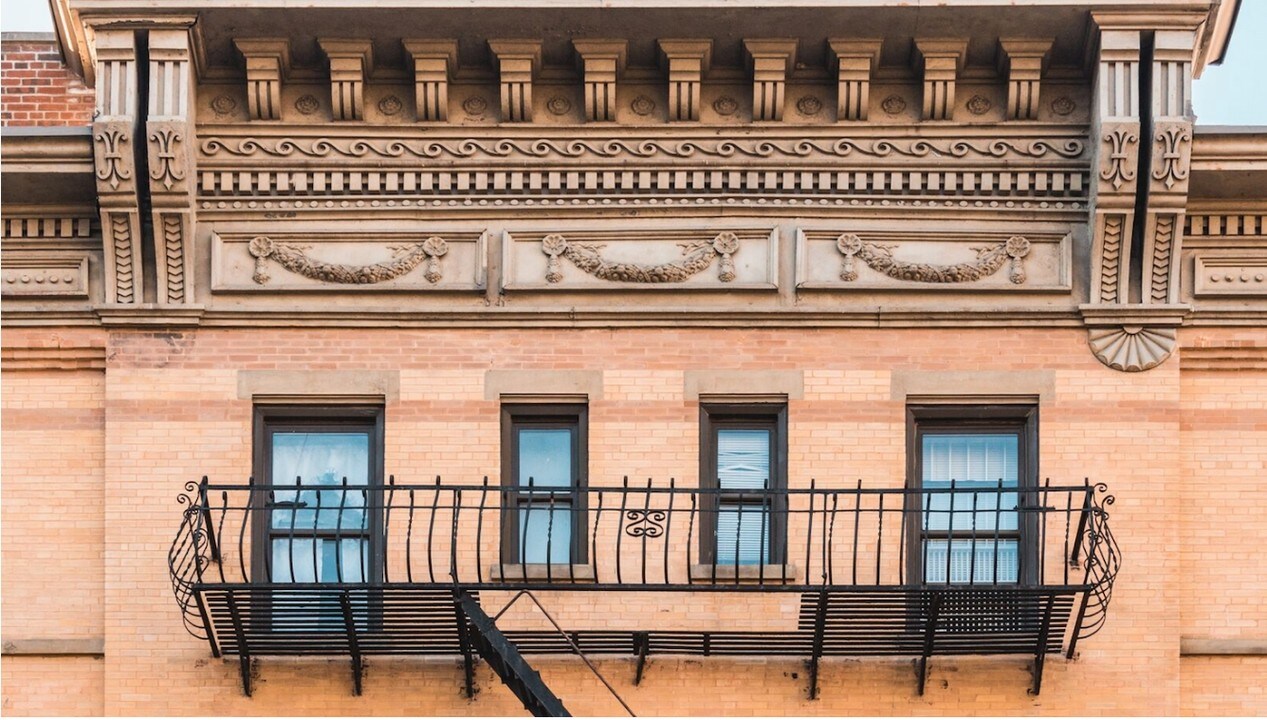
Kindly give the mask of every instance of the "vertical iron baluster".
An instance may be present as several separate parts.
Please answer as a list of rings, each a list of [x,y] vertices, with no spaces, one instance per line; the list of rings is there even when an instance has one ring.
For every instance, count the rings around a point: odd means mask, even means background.
[[[735,540],[735,553],[733,569],[735,583],[738,583],[739,576],[740,556],[740,550],[742,534],[742,526],[745,507],[746,507],[744,494],[742,491],[738,494],[737,509],[737,524]]]
[[[360,582],[365,583],[369,583],[369,575],[366,571],[365,565],[367,558],[369,540],[367,535],[363,534],[360,543],[360,549],[358,553],[358,563],[360,571]],[[363,488],[360,492],[362,496],[363,505],[362,528],[362,533],[368,533],[368,528],[369,520],[372,510],[372,500],[370,496],[368,488]]]
[[[881,566],[882,550],[884,535],[883,536],[884,504],[885,495],[882,493],[878,495],[878,516],[877,539],[877,551],[876,562],[875,585],[881,585]]]
[[[262,540],[266,546],[261,554],[264,559],[265,578],[267,582],[273,582],[271,532],[272,510],[261,511],[254,497],[257,492],[253,490],[246,506],[248,511],[244,515],[239,540],[239,561],[243,582],[249,582],[254,580],[247,574],[244,563],[244,539],[245,531],[251,520],[248,516],[253,512],[264,515],[263,519],[267,524]],[[275,499],[274,493],[271,489],[262,494],[262,501],[271,507]],[[253,572],[259,569],[252,568]]]
[[[428,523],[427,540],[427,566],[429,582],[436,583],[434,572],[434,561],[433,556],[435,545],[435,528],[436,518],[438,514],[439,498],[441,491],[441,477],[437,474],[434,484],[433,496]]]
[[[222,501],[220,520],[217,530],[217,538],[222,544],[224,539],[223,530],[228,508],[228,495],[227,491],[221,491]],[[217,566],[221,583],[226,583],[224,569],[224,559],[222,554]],[[239,555],[241,555],[241,548],[239,548]],[[223,545],[220,552],[223,553]],[[247,579],[243,578],[244,582]]]
[[[411,487],[408,492],[409,502],[407,519],[406,542],[406,568],[407,582],[413,584],[412,565],[412,530],[416,505],[415,498],[415,490]]]
[[[761,503],[761,522],[759,529],[760,554],[758,558],[758,585],[763,587],[765,565],[769,561],[771,548],[767,532],[768,523],[767,518],[769,512],[768,505],[771,488],[768,477],[763,482],[763,489]],[[738,580],[738,568],[736,568],[736,580]]]
[[[591,550],[590,561],[595,570],[595,580],[598,581],[598,570],[600,566],[597,554],[597,539],[603,506],[604,492],[600,489],[597,493],[597,508],[595,513],[594,524],[591,536]]]
[[[394,475],[389,475],[388,480],[388,489],[385,496],[382,547],[383,570],[384,580],[385,583],[390,583],[390,555],[389,551],[390,529],[390,514],[393,503],[395,488]]]
[[[666,513],[666,520],[665,529],[663,537],[663,548],[664,558],[663,563],[664,579],[665,585],[670,584],[669,561],[669,549],[671,538],[671,528],[674,510],[674,504],[676,491],[675,484],[675,479],[671,476],[669,485],[668,504],[668,509]]]
[[[451,490],[451,495],[453,498],[453,509],[450,545],[450,577],[454,583],[458,583],[458,563],[457,558],[458,534],[461,505],[461,487]]]
[[[344,583],[344,578],[342,564],[342,527],[348,489],[348,481],[346,476],[343,476],[341,484],[340,499],[335,531],[335,546],[336,572],[337,581],[341,584]],[[319,520],[314,520],[314,526],[319,525]],[[321,490],[317,490],[319,498]]]
[[[644,501],[643,515],[644,529],[641,540],[641,581],[643,585],[647,585],[647,565],[648,561],[647,550],[648,539],[646,530],[650,522],[650,504],[652,479],[648,477]]]
[[[488,491],[488,477],[486,474],[483,479],[477,516],[476,555],[476,566],[477,582],[482,584],[482,529],[486,505],[486,498]]]
[[[318,489],[316,492],[316,501],[312,542],[313,576],[315,580],[320,580],[318,570],[320,564],[318,561],[318,534],[317,529],[319,528],[321,515],[321,506],[323,493]],[[295,508],[291,512],[296,515],[298,511],[298,501]],[[293,547],[291,561],[293,565]]]
[[[548,583],[552,581],[552,576],[553,556],[552,552],[553,536],[553,524],[555,509],[555,492],[549,491],[547,502],[547,535],[545,560],[546,578]]]
[[[906,580],[905,555],[906,547],[909,541],[908,536],[908,526],[911,500],[909,494],[904,490],[901,497],[899,532],[898,563],[898,585],[904,585]]]
[[[622,574],[622,558],[621,547],[626,519],[626,510],[628,490],[628,476],[624,476],[622,481],[621,502],[618,518],[619,518],[617,531],[616,546],[616,566],[617,584],[623,583]]]
[[[950,481],[950,487],[948,513],[948,522],[946,546],[946,584],[949,586],[952,580],[952,556],[954,525],[954,521],[956,498],[956,479],[952,477]]]
[[[805,566],[805,573],[806,583],[808,584],[812,575],[811,571],[812,549],[813,525],[814,503],[816,484],[815,478],[811,478],[810,487],[810,491],[808,495],[809,503],[807,514],[807,524]]]
[[[521,521],[519,551],[519,560],[522,580],[527,582],[527,574],[528,558],[526,545],[528,528],[531,518],[531,514],[535,508],[534,478],[529,475],[527,501],[517,500],[516,512],[518,507],[521,502],[525,507]]]
[[[721,545],[720,540],[720,511],[721,499],[720,478],[718,477],[714,486],[708,489],[711,496],[710,509],[714,517],[711,524],[712,536],[706,541],[710,543],[712,559],[710,572],[712,586],[717,584],[717,571],[722,560],[720,556]],[[703,535],[703,527],[701,523],[701,532]]]
[[[1063,584],[1069,585],[1070,547],[1070,533],[1072,522],[1072,499],[1073,495],[1072,491],[1066,491],[1066,501],[1064,543],[1062,556],[1063,576]]]
[[[920,521],[920,536],[922,556],[920,585],[928,584],[929,574],[928,570],[929,548],[929,528],[931,512],[931,502],[933,491],[928,488],[922,488],[920,492],[923,498],[923,511]]]
[[[974,489],[972,492],[972,506],[971,529],[969,581],[969,585],[976,584],[975,573],[976,556],[977,526],[978,490]]]
[[[792,532],[792,524],[791,520],[792,502],[788,488],[784,487],[774,491],[775,499],[783,497],[783,503],[775,503],[774,512],[783,512],[783,553],[778,556],[783,561],[779,563],[779,584],[786,584],[788,580],[788,563],[792,555],[792,544],[788,542]]]
[[[826,570],[827,578],[827,584],[834,584],[834,529],[838,505],[839,492],[832,492],[832,504],[828,526],[827,557],[827,566]]]
[[[994,541],[993,542],[993,566],[992,585],[998,586],[1000,527],[1003,483],[1003,479],[1000,477],[997,484],[995,503]]]
[[[1050,476],[1044,480],[1044,488],[1039,510],[1040,518],[1039,536],[1037,544],[1038,558],[1038,584],[1044,584],[1046,577],[1046,540],[1048,521],[1048,505],[1050,490]]]
[[[852,543],[851,578],[851,584],[857,586],[858,547],[859,543],[861,507],[861,488],[862,482],[859,477],[854,497],[855,498],[854,521]]]
[[[697,505],[697,495],[695,489],[690,492],[690,506],[688,510],[688,534],[685,557],[686,559],[686,576],[689,583],[691,568],[691,555],[693,543],[693,535]],[[697,558],[702,559],[697,555]]]
[[[290,509],[290,519],[287,544],[287,564],[290,569],[290,582],[295,583],[293,562],[294,564],[294,535],[295,525],[301,491],[298,489],[301,484],[301,477],[297,475],[296,480],[295,500]]]

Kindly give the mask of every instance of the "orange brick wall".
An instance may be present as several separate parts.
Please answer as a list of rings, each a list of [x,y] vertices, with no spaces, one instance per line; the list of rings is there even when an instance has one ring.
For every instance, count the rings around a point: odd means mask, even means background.
[[[1181,429],[1183,482],[1179,489],[1182,507],[1181,589],[1182,635],[1197,638],[1267,640],[1267,553],[1263,545],[1267,500],[1267,369],[1184,369],[1181,375],[1182,419]],[[1264,693],[1267,657],[1208,656],[1183,658],[1182,712],[1197,715],[1245,714],[1267,715],[1267,697]],[[1261,346],[1267,343],[1260,330],[1194,329],[1184,335],[1184,345],[1197,348]]]
[[[3,685],[0,712],[7,716],[99,716],[104,714],[104,662],[102,658],[74,657],[6,656],[0,664],[0,679]]]
[[[927,695],[918,697],[911,660],[828,660],[823,663],[820,701],[805,700],[806,670],[802,659],[720,659],[652,657],[642,687],[633,688],[631,659],[602,659],[598,666],[639,714],[1172,714],[1201,706],[1180,671],[1179,637],[1196,623],[1221,628],[1218,611],[1203,619],[1188,612],[1195,587],[1184,564],[1187,471],[1193,452],[1182,435],[1189,402],[1180,394],[1199,381],[1183,376],[1175,358],[1146,374],[1110,371],[1092,358],[1082,329],[823,330],[292,330],[203,329],[186,332],[115,331],[108,335],[104,388],[105,451],[104,710],[111,714],[520,714],[518,702],[481,666],[475,702],[463,698],[461,665],[451,660],[369,659],[363,697],[353,697],[347,661],[256,660],[256,696],[242,697],[236,661],[211,660],[206,644],[184,633],[167,574],[166,553],[180,518],[175,498],[186,482],[206,474],[219,481],[241,481],[250,473],[251,401],[237,397],[239,369],[366,369],[399,371],[400,397],[386,406],[386,468],[401,480],[467,482],[498,477],[498,402],[483,399],[487,369],[586,369],[603,371],[603,397],[590,402],[590,477],[676,478],[686,486],[697,482],[697,406],[683,395],[683,371],[690,369],[797,369],[805,372],[805,397],[789,402],[790,484],[850,487],[859,476],[870,486],[901,485],[904,471],[904,403],[889,394],[893,370],[1052,370],[1056,392],[1040,409],[1041,474],[1054,482],[1104,480],[1117,498],[1111,518],[1125,558],[1105,630],[1081,644],[1078,660],[1049,657],[1042,696],[1028,697],[1028,662],[1022,658],[933,659]],[[667,626],[712,621],[728,627],[790,622],[780,601],[646,597],[628,600],[580,594],[581,600],[551,595],[549,609],[580,630],[652,616]],[[546,680],[576,714],[617,714],[620,709],[577,659],[534,659]],[[1223,712],[1253,712],[1254,696],[1231,680]],[[35,333],[9,328],[5,345],[34,344]],[[1256,670],[1252,661],[1223,661],[1230,673]],[[1221,573],[1253,577],[1250,567]],[[1181,667],[1205,668],[1187,657]],[[1258,441],[1241,435],[1226,443]]]
[[[104,630],[104,397],[105,377],[101,371],[22,371],[2,373],[2,482],[0,486],[0,522],[4,552],[2,621],[5,638],[71,640],[102,637]],[[101,713],[104,663],[87,658],[6,656],[3,661],[5,714]]]
[[[21,40],[6,40],[0,46],[0,126],[85,126],[91,124],[94,105],[94,91],[84,85],[82,80],[72,75],[63,64],[55,41]]]

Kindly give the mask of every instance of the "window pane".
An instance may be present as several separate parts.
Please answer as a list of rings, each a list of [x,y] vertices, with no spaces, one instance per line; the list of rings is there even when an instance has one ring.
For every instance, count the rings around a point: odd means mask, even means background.
[[[983,435],[979,434],[925,434],[923,438],[923,488],[935,491],[923,495],[925,529],[932,531],[972,531],[974,527],[979,532],[1014,531],[1018,528],[1017,492],[998,492],[1001,479],[1003,488],[1017,488],[1019,438],[1012,434]],[[952,478],[955,482],[955,495],[935,490],[949,490]]]
[[[928,540],[925,564],[925,580],[931,583],[947,583],[947,555],[949,551],[949,571],[950,583],[991,583],[995,581],[997,568],[997,583],[1017,583],[1019,566],[1018,551],[1018,541],[1001,539],[996,544],[993,539],[979,540],[975,544],[970,540]]]
[[[740,565],[769,563],[769,547],[770,517],[762,505],[722,504],[719,509],[717,521],[717,565],[735,565],[737,560]]]
[[[357,583],[364,582],[369,571],[368,540],[361,538],[335,540],[322,538],[274,538],[272,542],[272,581],[286,583],[339,582],[340,575],[343,583]]]
[[[528,503],[519,510],[519,540],[521,544],[520,563],[542,563],[565,564],[571,562],[572,513],[570,506],[560,507],[557,503],[552,510],[546,503]]]
[[[717,434],[717,465],[719,485],[722,489],[761,490],[771,478],[770,431],[763,429],[718,429]]]
[[[368,524],[365,509],[365,494],[359,489],[369,484],[369,433],[291,432],[278,432],[272,434],[273,448],[272,469],[273,485],[286,486],[300,478],[299,488],[292,490],[277,489],[274,494],[274,503],[282,507],[272,511],[272,528],[284,529],[309,530],[320,528],[364,529]],[[344,477],[348,486],[356,489],[342,490]]]
[[[531,477],[533,487],[570,487],[572,483],[572,431],[568,429],[519,429],[518,433],[519,453],[519,486],[527,486]]]

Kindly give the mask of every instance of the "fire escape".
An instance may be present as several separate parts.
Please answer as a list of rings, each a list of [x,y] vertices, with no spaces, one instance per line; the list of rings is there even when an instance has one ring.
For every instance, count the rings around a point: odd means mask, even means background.
[[[1012,654],[1032,658],[1032,694],[1040,692],[1045,656],[1062,652],[1073,658],[1077,644],[1103,627],[1120,558],[1105,508],[1113,502],[1103,485],[929,489],[809,488],[754,491],[750,500],[764,511],[738,516],[739,527],[719,530],[717,504],[708,489],[652,486],[589,487],[577,491],[584,501],[563,508],[540,502],[541,522],[519,524],[519,547],[542,542],[540,558],[558,559],[557,542],[585,562],[508,563],[505,518],[522,511],[522,494],[487,484],[386,484],[380,487],[213,484],[204,479],[186,486],[183,518],[169,554],[172,583],[188,631],[208,642],[213,656],[238,658],[244,692],[250,693],[252,657],[341,656],[350,658],[354,692],[360,694],[363,658],[373,655],[442,655],[463,657],[468,697],[474,693],[474,664],[483,659],[535,716],[561,716],[568,712],[523,656],[541,654],[615,655],[636,658],[638,682],[648,656],[798,656],[809,660],[808,696],[817,697],[819,660],[824,657],[915,657],[917,689],[922,695],[930,657]],[[796,593],[800,612],[781,630],[631,628],[620,630],[563,627],[542,631],[498,628],[498,614],[481,604],[481,591],[640,591],[668,593]],[[726,533],[767,538],[776,551],[754,558],[742,542],[717,542]]]

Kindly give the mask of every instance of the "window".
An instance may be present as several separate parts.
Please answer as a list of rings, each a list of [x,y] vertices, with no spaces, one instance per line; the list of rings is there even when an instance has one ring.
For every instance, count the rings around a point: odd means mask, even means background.
[[[273,488],[256,493],[253,541],[253,575],[261,582],[358,584],[377,581],[381,576],[380,519],[373,490],[381,487],[383,472],[383,422],[381,408],[256,407],[254,476],[259,484]]]
[[[700,505],[701,541],[700,557],[705,564],[724,565],[780,564],[784,562],[786,495],[775,492],[786,488],[786,406],[781,404],[709,404],[701,406],[701,488],[710,491],[702,494]]]
[[[1030,495],[1026,490],[1037,487],[1037,408],[1025,405],[948,406],[913,406],[908,408],[908,487],[922,491],[908,496],[907,514],[920,520],[909,524],[909,577],[924,583],[947,584],[1031,584],[1037,581],[1034,514],[1022,512]]]
[[[587,466],[587,409],[585,405],[502,405],[502,468],[503,486],[502,563],[512,565],[547,564],[584,564],[586,560],[585,474]]]

